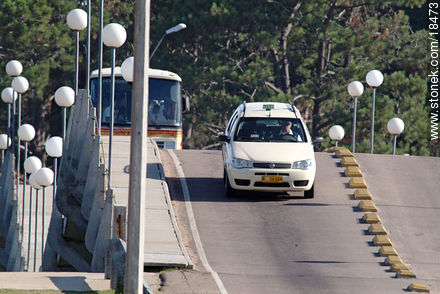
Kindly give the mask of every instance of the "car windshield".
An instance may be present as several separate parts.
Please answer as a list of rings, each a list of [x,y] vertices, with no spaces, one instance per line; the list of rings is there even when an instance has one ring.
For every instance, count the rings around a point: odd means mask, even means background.
[[[234,136],[234,141],[249,142],[305,142],[307,141],[303,127],[300,119],[292,118],[242,118],[239,123]]]

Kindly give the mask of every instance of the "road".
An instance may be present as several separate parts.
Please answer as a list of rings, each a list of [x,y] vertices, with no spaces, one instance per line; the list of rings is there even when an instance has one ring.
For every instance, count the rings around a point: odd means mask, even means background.
[[[425,275],[426,280],[418,280],[396,279],[388,267],[383,265],[384,258],[377,256],[378,247],[371,246],[373,237],[368,234],[368,225],[360,222],[364,213],[357,209],[358,201],[351,199],[354,190],[347,188],[348,179],[343,176],[344,168],[338,166],[339,160],[329,153],[316,153],[317,165],[315,199],[304,199],[300,194],[282,195],[249,193],[234,199],[224,198],[222,178],[223,169],[220,151],[209,151],[183,150],[174,152],[182,166],[188,188],[195,220],[207,259],[212,269],[218,274],[228,293],[400,293],[412,282],[420,282],[431,285],[436,289],[440,285],[438,277]],[[199,279],[200,284],[192,288],[191,292],[212,293],[218,291],[201,263],[189,227],[179,181],[174,164],[167,151],[162,151],[162,159],[180,227],[187,246],[193,258],[198,275],[203,274],[203,279]],[[164,288],[171,292],[179,293],[176,277],[183,273],[170,273],[165,275]],[[184,271],[186,286],[191,287],[191,273]],[[434,236],[436,244],[430,245],[433,250],[437,247],[437,258],[440,244]],[[432,260],[433,264],[439,264],[438,260]]]

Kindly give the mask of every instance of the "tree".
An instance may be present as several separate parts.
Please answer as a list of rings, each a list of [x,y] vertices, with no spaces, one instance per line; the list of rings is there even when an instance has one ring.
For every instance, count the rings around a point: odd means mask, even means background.
[[[213,3],[198,1],[181,2],[169,0],[152,7],[152,36],[157,38],[168,26],[184,21],[189,26],[186,31],[167,40],[168,51],[162,50],[158,52],[153,63],[177,72],[183,76],[184,86],[192,101],[192,112],[186,116],[187,135],[185,141],[187,147],[196,148],[218,146],[216,136],[223,130],[232,111],[243,101],[294,101],[305,117],[314,135],[326,135],[328,128],[337,123],[344,126],[349,135],[351,130],[352,102],[346,90],[349,81],[356,80],[364,81],[366,73],[372,69],[379,69],[385,74],[385,84],[378,89],[378,101],[376,107],[376,152],[391,152],[391,146],[385,126],[388,119],[398,114],[408,122],[406,131],[399,137],[398,152],[427,155],[427,121],[420,120],[420,115],[427,111],[424,106],[426,87],[422,78],[425,74],[426,56],[425,31],[414,32],[409,25],[408,18],[400,8],[405,7],[420,7],[424,1],[374,1],[366,3],[359,1],[271,1],[252,3],[241,1],[217,1]],[[369,130],[371,93],[368,89],[360,100],[358,133],[359,143],[358,151],[365,152],[369,151]],[[342,142],[348,144],[352,142],[348,134]],[[328,140],[322,146],[331,144]]]

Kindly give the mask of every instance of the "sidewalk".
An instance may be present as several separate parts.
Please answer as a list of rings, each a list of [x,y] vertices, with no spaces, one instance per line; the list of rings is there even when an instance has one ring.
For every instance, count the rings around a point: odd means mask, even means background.
[[[144,253],[144,266],[187,267],[191,267],[192,265],[183,245],[171,205],[170,197],[163,170],[157,145],[150,138],[147,145],[148,150],[147,165],[147,193],[145,196],[146,205],[145,212],[145,230]],[[128,205],[129,165],[130,136],[113,136],[112,163],[112,187],[114,191],[116,204],[121,205]],[[103,150],[106,155],[105,161],[108,165],[108,137],[103,137]]]
[[[157,145],[149,139],[148,146],[147,171],[147,186],[145,217],[144,266],[179,267],[192,267],[192,264],[184,248],[174,215]],[[41,261],[41,233],[42,191],[39,190],[39,227],[38,231],[36,272],[4,272],[0,272],[0,289],[20,289],[24,290],[39,289],[70,291],[86,291],[110,289],[110,281],[104,279],[104,273],[80,273],[62,272],[56,273],[38,272]],[[113,141],[112,172],[112,187],[114,191],[115,201],[118,205],[128,205],[129,166],[130,136],[114,136]],[[45,195],[45,236],[47,233],[50,219],[52,204],[52,187],[47,187]],[[33,189],[31,240],[30,260],[29,269],[33,271],[33,262],[34,244],[33,240],[35,224],[35,190]],[[24,251],[27,257],[27,251],[29,209],[29,186],[27,186],[24,231]],[[106,155],[105,162],[108,166],[108,137],[103,137],[103,143],[101,151]],[[19,196],[21,208],[22,190],[20,185]]]

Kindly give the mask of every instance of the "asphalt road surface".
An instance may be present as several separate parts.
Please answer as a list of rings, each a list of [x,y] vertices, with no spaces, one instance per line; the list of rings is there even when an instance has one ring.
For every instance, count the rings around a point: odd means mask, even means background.
[[[360,222],[364,213],[357,208],[358,201],[352,199],[353,189],[347,188],[348,178],[343,176],[344,168],[339,166],[339,160],[329,153],[316,153],[317,169],[314,199],[304,199],[301,194],[274,194],[248,193],[232,199],[225,198],[223,194],[223,165],[220,151],[183,150],[174,152],[181,163],[188,187],[194,217],[203,248],[210,266],[218,275],[228,293],[385,293],[402,293],[411,282],[419,282],[430,286],[434,293],[440,289],[439,266],[440,241],[438,236],[439,218],[439,200],[433,195],[425,195],[424,202],[416,209],[419,213],[410,213],[404,218],[400,217],[398,209],[408,205],[405,211],[415,211],[409,208],[418,205],[416,200],[407,205],[403,195],[398,193],[394,197],[382,202],[380,215],[392,229],[391,240],[395,231],[401,236],[396,241],[399,252],[411,265],[415,259],[414,269],[423,279],[397,279],[384,263],[384,258],[377,255],[378,248],[372,245],[373,236],[368,234],[368,225]],[[162,275],[161,290],[165,293],[219,293],[217,286],[201,262],[193,239],[178,176],[168,151],[162,151],[161,155],[174,207],[183,238],[195,265],[195,270],[170,272]],[[372,175],[375,167],[365,164],[366,183],[378,181]],[[426,194],[439,193],[439,181],[432,180],[425,185],[432,186]],[[385,183],[391,186],[390,181],[379,183],[371,186],[372,194],[384,195],[378,189]],[[411,218],[417,218],[420,223],[409,225]],[[404,234],[406,227],[410,229],[410,238]],[[413,240],[420,235],[425,239],[419,241]],[[420,251],[420,243],[427,245]],[[397,180],[392,185],[403,185]],[[429,214],[429,218],[424,218],[425,212]],[[362,157],[361,169],[365,163]],[[393,223],[398,222],[398,230]]]

